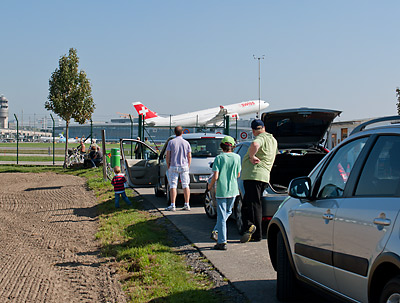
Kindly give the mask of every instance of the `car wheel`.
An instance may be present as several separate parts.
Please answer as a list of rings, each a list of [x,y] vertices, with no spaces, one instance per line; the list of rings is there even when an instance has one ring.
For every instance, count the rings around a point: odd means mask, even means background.
[[[159,180],[155,188],[154,189],[156,198],[157,197],[162,197],[164,196],[164,192],[161,188],[161,183]]]
[[[288,254],[283,237],[282,232],[279,232],[277,236],[277,292],[276,292],[278,300],[283,301],[289,301],[295,299],[296,293],[296,284],[297,284],[294,272],[289,260]]]
[[[382,292],[381,297],[379,302],[382,303],[400,302],[400,276],[397,276],[389,281],[385,286]]]
[[[234,211],[235,215],[236,225],[238,230],[241,235],[243,234],[243,227],[242,208],[242,200],[241,195],[239,195],[236,197]]]
[[[217,211],[213,198],[211,191],[207,190],[205,193],[204,202],[204,208],[206,213],[208,217],[213,219],[217,217]]]

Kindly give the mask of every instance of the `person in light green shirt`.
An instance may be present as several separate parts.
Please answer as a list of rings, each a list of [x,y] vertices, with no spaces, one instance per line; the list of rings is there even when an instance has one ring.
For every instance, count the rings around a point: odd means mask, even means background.
[[[220,145],[223,151],[223,152],[215,158],[213,165],[213,171],[214,173],[210,183],[208,185],[208,189],[211,190],[216,182],[217,215],[217,223],[211,235],[212,239],[217,241],[217,243],[214,247],[214,249],[221,250],[227,250],[227,236],[226,221],[232,212],[233,205],[236,197],[239,193],[237,179],[240,175],[241,165],[241,160],[239,155],[232,152],[235,144],[235,142],[233,138],[229,136],[225,136],[222,140]]]
[[[242,209],[243,228],[244,233],[240,241],[244,243],[251,240],[256,241],[261,241],[262,237],[262,205],[261,198],[264,191],[267,187],[270,179],[270,174],[277,152],[277,142],[273,135],[266,132],[264,124],[261,120],[256,119],[252,121],[251,125],[253,133],[255,137],[247,152],[243,158],[242,165],[241,179],[243,180],[244,191],[245,191],[243,200]]]

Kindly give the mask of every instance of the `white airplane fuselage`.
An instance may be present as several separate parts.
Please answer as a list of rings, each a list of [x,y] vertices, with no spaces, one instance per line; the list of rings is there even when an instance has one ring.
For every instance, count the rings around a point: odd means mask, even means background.
[[[258,112],[266,109],[269,105],[268,103],[262,100],[251,100],[238,103],[187,113],[183,114],[173,115],[169,117],[161,117],[156,114],[140,103],[133,103],[138,113],[145,115],[145,124],[152,126],[175,126],[179,125],[188,126],[215,126],[222,123],[225,115],[230,115],[230,122],[234,122],[240,115],[246,115]],[[151,117],[146,117],[150,111]]]

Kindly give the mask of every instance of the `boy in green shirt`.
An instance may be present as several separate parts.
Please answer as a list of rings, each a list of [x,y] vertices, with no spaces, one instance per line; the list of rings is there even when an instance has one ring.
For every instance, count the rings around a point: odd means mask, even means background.
[[[213,248],[217,250],[227,250],[227,236],[226,221],[232,212],[233,205],[236,197],[239,193],[237,179],[240,175],[241,167],[241,160],[239,155],[232,152],[234,148],[235,142],[233,138],[229,136],[225,136],[222,140],[220,145],[223,151],[223,152],[215,158],[213,165],[213,170],[214,174],[211,181],[208,185],[208,189],[211,190],[215,183],[217,183],[216,189],[217,209],[217,223],[212,233],[211,238],[217,241],[217,244]]]

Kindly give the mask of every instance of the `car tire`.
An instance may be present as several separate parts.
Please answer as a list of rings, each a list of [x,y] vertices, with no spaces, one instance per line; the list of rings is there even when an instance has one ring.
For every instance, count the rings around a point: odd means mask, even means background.
[[[385,286],[383,290],[379,301],[380,303],[393,302],[398,302],[400,298],[400,276],[396,276],[396,277],[390,280]]]
[[[164,196],[164,192],[161,187],[161,183],[159,180],[155,188],[154,189],[156,198],[157,197],[162,197]]]
[[[207,190],[205,193],[204,198],[204,207],[206,214],[209,218],[215,219],[217,216],[217,210],[215,206],[211,192],[212,191]]]
[[[238,195],[235,200],[234,209],[236,224],[239,234],[242,235],[243,233],[243,227],[242,208],[242,200],[241,195]]]
[[[277,269],[277,288],[276,293],[278,301],[290,301],[296,299],[296,287],[297,283],[295,275],[288,256],[288,252],[286,248],[282,233],[280,230],[277,236]]]

